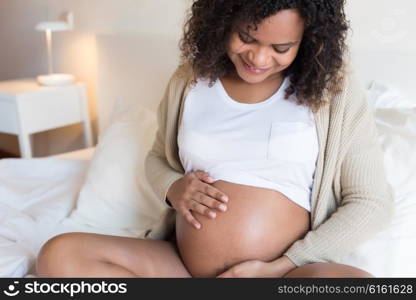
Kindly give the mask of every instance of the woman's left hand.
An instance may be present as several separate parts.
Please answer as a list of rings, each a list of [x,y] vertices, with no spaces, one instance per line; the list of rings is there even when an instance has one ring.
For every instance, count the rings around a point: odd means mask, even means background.
[[[273,261],[269,262],[265,262],[260,260],[251,260],[240,263],[235,265],[226,271],[216,277],[219,278],[263,278],[267,277],[280,278],[289,272],[297,267],[287,256],[282,256],[277,259]]]
[[[270,263],[258,260],[249,260],[235,265],[215,278],[250,278],[273,277],[277,277],[275,270],[275,268],[272,263]]]

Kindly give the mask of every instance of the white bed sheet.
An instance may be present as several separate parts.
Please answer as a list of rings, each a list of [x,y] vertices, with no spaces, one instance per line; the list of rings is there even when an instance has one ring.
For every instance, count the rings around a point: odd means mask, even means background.
[[[89,147],[91,148],[87,148],[64,153],[51,156],[51,157],[60,158],[72,159],[76,160],[87,161],[91,160],[95,150],[95,147]]]
[[[75,204],[80,189],[83,183],[89,161],[95,148],[89,148],[82,150],[46,158],[22,159],[0,159],[0,277],[23,277],[31,273],[34,274],[34,263],[38,252],[43,243],[60,232],[71,231],[77,227],[63,227],[58,223],[69,215]]]

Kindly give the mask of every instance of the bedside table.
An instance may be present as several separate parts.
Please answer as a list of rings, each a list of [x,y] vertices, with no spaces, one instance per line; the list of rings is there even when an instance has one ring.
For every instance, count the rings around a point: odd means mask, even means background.
[[[31,138],[31,134],[82,122],[83,124],[84,141],[86,147],[93,147],[92,134],[88,108],[88,104],[85,85],[82,83],[75,83],[71,85],[58,87],[45,87],[38,84],[35,79],[19,79],[21,80],[0,81],[0,132],[18,136],[20,151],[23,158],[32,158]]]

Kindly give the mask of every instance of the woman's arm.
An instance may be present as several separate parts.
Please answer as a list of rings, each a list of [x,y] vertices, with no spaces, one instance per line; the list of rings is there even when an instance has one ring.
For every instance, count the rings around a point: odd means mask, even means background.
[[[350,139],[350,143],[342,145],[349,147],[341,166],[341,192],[342,202],[335,212],[324,222],[314,230],[308,232],[303,239],[297,241],[283,254],[298,266],[309,263],[320,262],[335,262],[346,255],[360,244],[369,239],[389,224],[393,213],[394,205],[393,192],[386,179],[383,161],[383,153],[377,139],[378,135],[373,113],[369,105],[364,91],[356,77],[352,74],[349,78],[348,96],[344,115],[344,123],[347,127],[342,134],[350,134],[345,140]]]
[[[169,126],[174,126],[174,124],[168,124],[168,109],[169,99],[172,95],[173,89],[177,87],[177,76],[178,68],[170,79],[168,84],[165,90],[164,95],[159,104],[157,110],[157,119],[158,127],[153,145],[145,159],[145,174],[148,182],[157,196],[162,201],[166,208],[173,208],[165,201],[167,200],[166,195],[172,183],[183,177],[183,173],[179,172],[171,167],[167,160],[165,152],[166,146],[165,144],[166,140],[166,134]]]

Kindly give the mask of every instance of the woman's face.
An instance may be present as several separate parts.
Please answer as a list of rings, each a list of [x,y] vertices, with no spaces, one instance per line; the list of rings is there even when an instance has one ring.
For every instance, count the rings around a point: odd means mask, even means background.
[[[295,59],[301,42],[304,30],[304,21],[296,10],[292,9],[289,9],[280,11],[275,15],[265,19],[258,25],[256,31],[252,30],[246,33],[246,24],[238,24],[230,35],[227,48],[227,54],[235,66],[236,71],[239,77],[246,82],[253,84],[262,82],[266,80],[272,80],[280,77],[282,71],[290,66]]]

